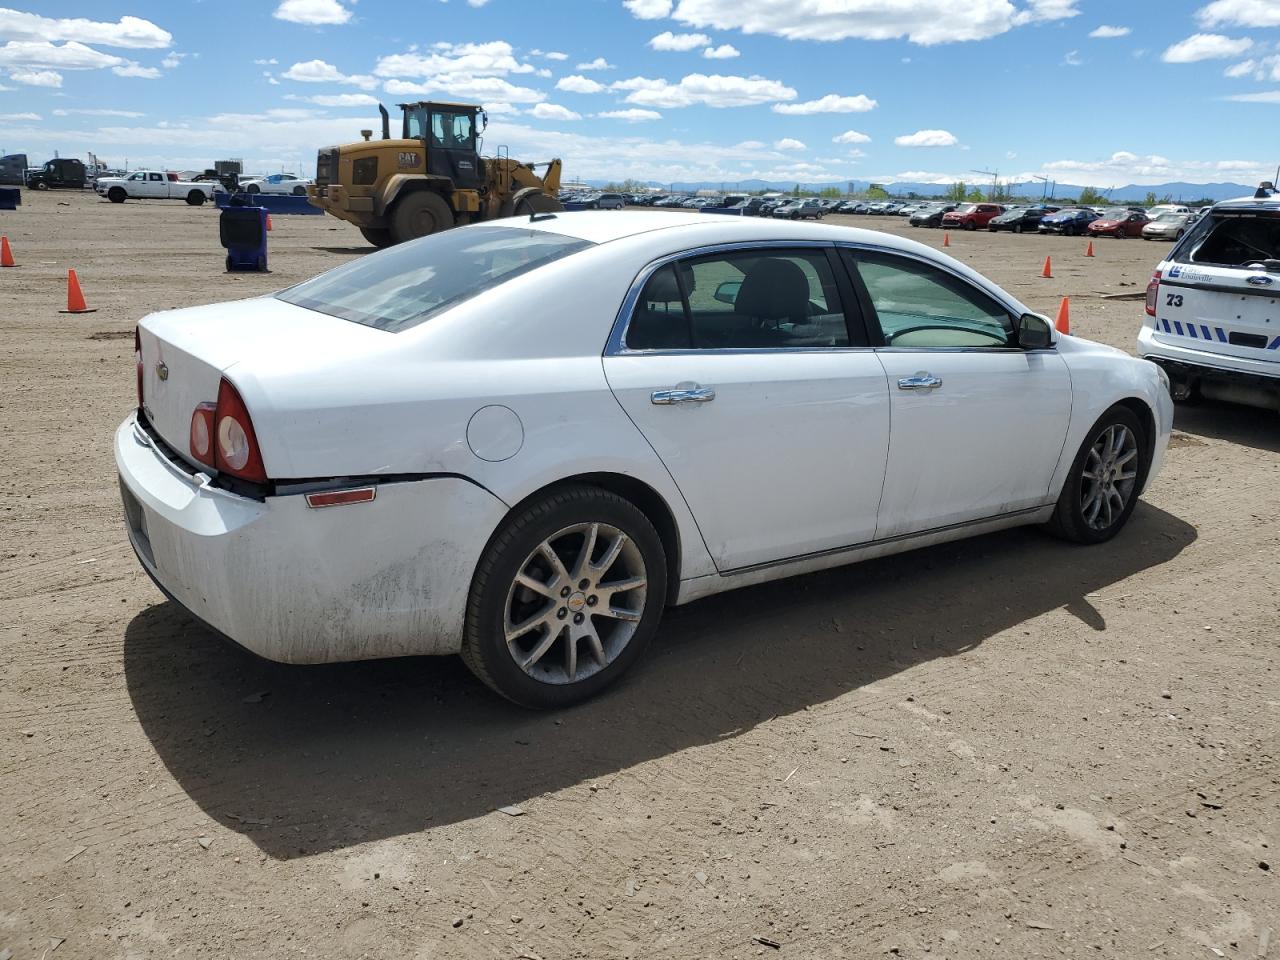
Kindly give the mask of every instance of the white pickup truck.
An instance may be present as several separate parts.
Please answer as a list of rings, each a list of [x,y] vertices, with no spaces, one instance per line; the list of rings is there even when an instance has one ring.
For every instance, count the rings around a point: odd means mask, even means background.
[[[214,192],[223,190],[221,183],[171,180],[165,172],[145,170],[134,172],[122,177],[99,178],[94,185],[97,193],[115,203],[122,203],[127,199],[182,199],[194,207],[213,199]]]

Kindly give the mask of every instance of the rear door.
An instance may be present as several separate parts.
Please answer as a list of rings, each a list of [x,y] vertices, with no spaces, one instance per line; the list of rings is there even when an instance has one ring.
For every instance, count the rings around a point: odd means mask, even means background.
[[[1280,363],[1280,273],[1267,270],[1264,261],[1280,268],[1280,204],[1273,208],[1216,209],[1193,228],[1172,253],[1173,265],[1163,271],[1156,297],[1155,337],[1176,346],[1205,348],[1212,344],[1211,351],[1222,355]]]
[[[636,292],[623,329],[615,332],[603,364],[614,395],[670,472],[688,504],[718,569],[726,571],[870,541],[874,533],[889,440],[889,397],[883,369],[869,345],[859,317],[846,317],[845,307],[855,303],[849,280],[829,246],[743,246],[668,262],[653,270]]]
[[[149,198],[169,198],[169,189],[167,179],[163,173],[155,172],[151,172],[147,174],[145,186],[145,196]]]
[[[903,254],[859,249],[846,253],[871,305],[873,338],[878,337],[877,353],[887,374],[891,401],[892,435],[875,537],[882,539],[1015,513],[1045,504],[1050,498],[1050,484],[1063,447],[1071,409],[1070,378],[1064,361],[1054,350],[1023,350],[1016,345],[1016,317],[983,290],[938,265]]]

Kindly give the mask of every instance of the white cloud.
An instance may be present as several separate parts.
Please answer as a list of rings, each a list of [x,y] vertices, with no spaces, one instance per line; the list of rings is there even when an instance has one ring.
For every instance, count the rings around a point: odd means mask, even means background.
[[[577,64],[576,69],[580,71],[594,71],[615,69],[614,65],[610,63],[603,57],[597,57],[592,60]]]
[[[501,76],[514,73],[534,73],[536,69],[533,65],[520,62],[514,55],[513,47],[503,40],[480,43],[435,43],[428,54],[413,52],[391,55],[379,58],[373,71],[379,77],[428,77],[440,75]]]
[[[1040,173],[1047,173],[1061,182],[1094,186],[1114,186],[1128,183],[1151,184],[1179,180],[1202,182],[1227,178],[1246,183],[1253,183],[1268,177],[1275,169],[1264,163],[1250,160],[1189,161],[1178,162],[1159,155],[1140,155],[1127,151],[1117,151],[1106,159],[1094,161],[1060,160],[1045,164]]]
[[[126,15],[114,23],[88,20],[83,18],[54,19],[6,8],[0,8],[0,39],[51,41],[61,40],[137,49],[161,49],[171,46],[173,38],[171,34],[150,21]]]
[[[767,146],[764,142],[756,140],[747,140],[735,145],[732,149],[737,150],[759,150],[763,149]]]
[[[947,147],[956,145],[958,141],[954,135],[948,131],[939,129],[923,129],[912,134],[895,137],[894,143],[899,146],[908,147]]]
[[[283,0],[272,15],[277,19],[308,25],[340,25],[349,22],[352,17],[352,11],[344,6],[339,0]]]
[[[535,89],[515,85],[500,77],[474,77],[459,75],[430,78],[421,84],[397,79],[388,80],[382,88],[391,95],[425,96],[446,94],[452,97],[484,104],[496,101],[510,103],[536,103],[545,100],[545,94]]]
[[[69,41],[59,45],[44,41],[10,41],[0,48],[0,66],[19,66],[53,68],[60,70],[78,70],[101,69],[128,63],[123,58],[101,52],[76,41]]]
[[[485,6],[490,0],[467,0],[468,5],[474,8],[479,8]]]
[[[485,104],[484,110],[491,115],[516,115],[522,112],[520,109],[512,104],[500,101],[496,101]]]
[[[777,150],[803,150],[807,149],[806,145],[801,141],[791,138],[783,138],[774,142],[773,147]]]
[[[651,38],[647,43],[653,50],[664,51],[686,52],[701,47],[709,45],[712,41],[707,35],[700,33],[685,33],[677,34],[670,31],[666,31]]]
[[[554,61],[564,61],[569,59],[568,54],[556,51],[552,51],[544,54],[545,58]]]
[[[669,14],[679,22],[698,29],[740,30],[749,34],[769,34],[787,38],[835,42],[851,38],[877,40],[906,38],[923,45],[983,39],[1001,34],[1020,24],[1066,18],[1077,14],[1074,0],[1028,0],[1025,9],[1019,9],[1009,0],[968,0],[964,4],[946,0],[809,0],[785,3],[777,0],[681,0],[672,12],[670,1],[626,0],[626,5],[638,18],[655,19]]]
[[[777,113],[789,115],[810,115],[822,113],[845,113],[868,112],[879,106],[877,101],[861,94],[854,96],[843,96],[829,94],[816,100],[791,104],[775,104],[772,109]]]
[[[730,44],[722,44],[715,47],[708,47],[702,51],[702,57],[708,59],[727,59],[739,57],[741,55],[739,50]]]
[[[377,81],[374,77],[366,75],[345,75],[333,65],[319,59],[295,63],[281,75],[286,79],[308,83],[341,83],[353,85],[365,90],[371,90],[377,88]]]
[[[556,84],[556,89],[574,93],[589,94],[599,93],[606,89],[605,85],[589,78],[578,75],[570,75],[560,79]]]
[[[1084,62],[1080,55],[1078,50],[1071,50],[1066,53],[1063,58],[1063,64],[1069,66],[1081,66]]]
[[[1228,24],[1245,27],[1271,27],[1280,26],[1280,6],[1272,0],[1216,0],[1197,11],[1196,18],[1203,26],[1212,27]]]
[[[855,130],[848,130],[832,138],[832,142],[841,144],[866,143],[871,141],[871,137],[865,134]]]
[[[1250,103],[1280,103],[1280,90],[1232,95],[1225,98],[1230,101]]]
[[[9,71],[9,79],[15,82],[26,85],[53,88],[61,88],[63,79],[60,73],[48,70],[42,71],[26,69],[17,69]]]
[[[252,62],[256,65],[277,65],[279,61],[273,57],[268,59],[256,59]]]
[[[684,107],[698,104],[719,108],[755,105],[771,101],[794,99],[796,91],[777,81],[756,76],[750,77],[691,74],[674,83],[666,80],[637,77],[613,83],[610,89],[630,91],[625,102],[651,107]]]
[[[40,115],[33,113],[17,113],[6,115],[4,119],[11,122],[24,121],[30,121],[37,122],[42,119]]]
[[[597,113],[596,116],[601,118],[614,119],[630,122],[638,122],[658,120],[662,118],[662,114],[656,111],[639,108],[628,108]]]
[[[345,94],[317,95],[305,97],[294,95],[286,95],[285,99],[302,101],[325,107],[342,107],[375,106],[379,103],[376,97],[362,93],[358,94],[344,93]]]
[[[1280,55],[1273,54],[1255,59],[1251,58],[1231,66],[1224,71],[1224,75],[1229,78],[1251,77],[1259,82],[1274,81],[1280,81]]]
[[[637,19],[658,19],[668,16],[672,9],[672,0],[623,0],[625,6]]]
[[[112,109],[78,108],[67,108],[52,110],[53,115],[62,117],[74,115],[137,118],[145,115],[140,112]]]
[[[580,120],[582,115],[560,105],[545,103],[537,103],[528,113],[536,119],[566,121]]]
[[[171,54],[162,59],[161,66],[167,69],[173,69],[181,64],[181,56],[177,54]]]
[[[152,67],[144,67],[134,62],[130,62],[122,66],[117,66],[112,68],[112,72],[117,75],[123,77],[150,79],[158,79],[162,75],[160,69]]]
[[[1089,37],[1100,39],[1112,39],[1127,36],[1132,32],[1130,27],[1124,26],[1120,26],[1100,25],[1089,33]]]
[[[1254,45],[1250,38],[1233,39],[1219,34],[1196,34],[1167,48],[1162,55],[1162,61],[1169,63],[1187,63],[1233,57],[1243,53]]]

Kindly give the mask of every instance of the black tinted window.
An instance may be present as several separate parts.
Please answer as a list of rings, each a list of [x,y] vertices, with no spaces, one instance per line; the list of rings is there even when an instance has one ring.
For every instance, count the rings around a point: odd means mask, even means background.
[[[626,338],[630,349],[776,349],[850,346],[844,310],[831,266],[824,250],[756,250],[706,256],[663,268],[649,279],[637,304]]]
[[[1240,266],[1255,261],[1280,258],[1280,215],[1234,215],[1226,213],[1211,213],[1200,220],[1174,252],[1173,259],[1181,263],[1198,263],[1228,266]]]
[[[442,232],[362,257],[276,294],[283,301],[394,333],[415,326],[432,316],[501,283],[591,246],[589,241],[537,230],[488,226]]]

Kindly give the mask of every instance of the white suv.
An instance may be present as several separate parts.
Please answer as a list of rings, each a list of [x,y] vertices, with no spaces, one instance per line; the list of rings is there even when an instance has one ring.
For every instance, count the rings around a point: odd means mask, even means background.
[[[1174,399],[1187,399],[1196,395],[1280,410],[1280,199],[1271,183],[1264,183],[1253,197],[1220,202],[1194,224],[1159,265],[1147,289],[1145,321],[1137,341],[1138,355],[1159,364],[1168,374]]]

